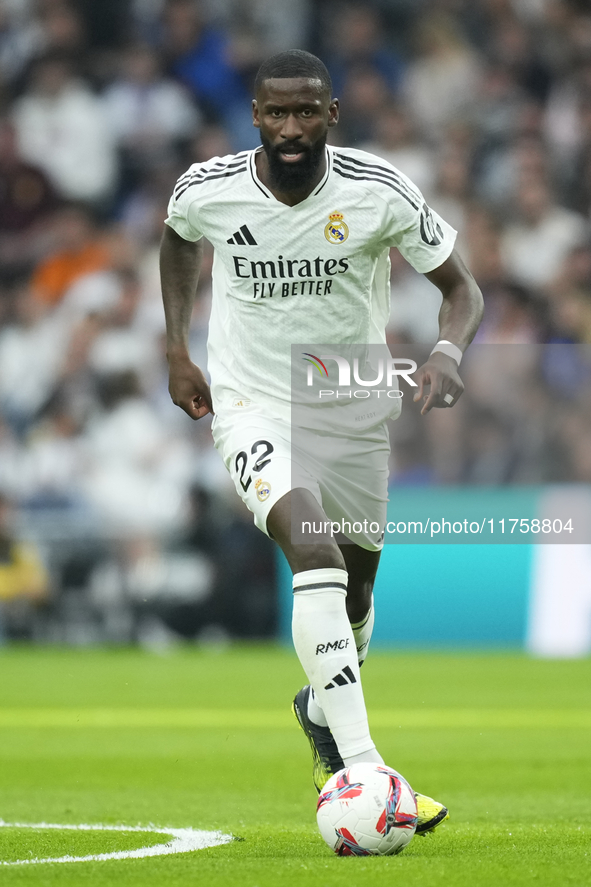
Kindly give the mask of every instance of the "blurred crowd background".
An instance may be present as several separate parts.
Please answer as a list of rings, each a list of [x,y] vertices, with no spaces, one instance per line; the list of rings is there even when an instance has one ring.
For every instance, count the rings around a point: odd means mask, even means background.
[[[484,292],[487,313],[464,373],[468,391],[453,415],[442,410],[424,425],[410,409],[393,429],[392,482],[472,484],[591,481],[591,217],[591,10],[588,0],[362,0],[0,0],[0,636],[85,644],[104,640],[160,646],[175,637],[214,639],[273,636],[277,625],[276,580],[271,543],[252,526],[212,445],[208,421],[194,424],[169,401],[157,265],[158,242],[175,179],[192,163],[257,146],[258,134],[251,122],[252,83],[260,61],[274,52],[299,46],[320,55],[329,67],[343,111],[332,141],[372,151],[399,167],[422,189],[429,203],[459,231],[458,247]],[[437,335],[438,292],[393,251],[390,344],[434,343]],[[210,285],[206,266],[191,330],[195,362],[204,364]]]

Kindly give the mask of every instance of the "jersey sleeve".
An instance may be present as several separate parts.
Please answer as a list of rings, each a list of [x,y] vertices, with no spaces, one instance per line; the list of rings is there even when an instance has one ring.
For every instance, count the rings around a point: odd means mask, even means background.
[[[457,235],[457,231],[428,206],[421,193],[401,172],[397,171],[398,187],[383,209],[384,213],[382,234],[386,243],[397,248],[414,269],[421,273],[428,273],[441,265],[451,254]]]
[[[184,175],[180,177],[176,184],[168,205],[167,216],[164,223],[171,227],[181,237],[186,240],[196,242],[204,236],[199,225],[199,205],[195,195],[195,189],[191,187],[192,177],[198,174],[200,170],[199,165],[194,165]]]
[[[428,273],[441,265],[449,256],[452,252],[457,235],[456,230],[437,214],[423,199],[420,207],[412,221],[398,236],[397,246],[404,258],[420,273]]]

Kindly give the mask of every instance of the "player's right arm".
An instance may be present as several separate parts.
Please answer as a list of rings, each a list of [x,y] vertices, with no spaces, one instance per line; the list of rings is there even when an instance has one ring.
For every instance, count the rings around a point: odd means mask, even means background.
[[[169,392],[174,403],[185,411],[191,418],[196,420],[213,411],[210,388],[202,370],[190,360],[188,340],[191,317],[196,295],[203,251],[202,239],[196,242],[186,240],[174,231],[169,225],[165,225],[160,251],[160,271],[166,326],[167,357],[169,366]]]

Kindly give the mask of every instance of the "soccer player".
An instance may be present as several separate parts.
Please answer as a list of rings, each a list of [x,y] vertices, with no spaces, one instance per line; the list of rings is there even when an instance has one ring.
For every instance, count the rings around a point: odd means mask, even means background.
[[[463,391],[458,365],[482,318],[482,297],[474,280],[454,249],[455,231],[426,205],[421,193],[403,174],[376,156],[353,149],[327,147],[327,131],[337,124],[339,111],[327,69],[318,58],[298,49],[277,54],[263,63],[256,77],[253,122],[260,131],[262,147],[194,165],[178,180],[171,199],[161,247],[161,275],[166,320],[171,399],[194,420],[213,412],[213,440],[257,526],[280,545],[293,572],[293,641],[309,683],[294,699],[294,711],[312,746],[315,784],[318,791],[335,770],[360,762],[384,763],[370,736],[359,670],[367,652],[374,621],[372,590],[380,556],[387,498],[387,432],[382,418],[374,428],[351,429],[350,447],[335,447],[335,452],[359,453],[353,471],[350,457],[331,465],[332,486],[302,463],[300,484],[291,482],[293,457],[290,443],[291,343],[384,343],[389,301],[388,250],[393,247],[442,291],[439,341],[415,376],[421,412],[453,406]],[[348,505],[367,487],[381,491],[366,504],[379,519],[380,533],[351,534],[344,545],[329,537],[307,545],[292,542],[292,509],[309,522],[351,518]],[[204,236],[214,245],[213,298],[208,347],[209,386],[203,371],[190,361],[188,335]],[[430,831],[448,816],[445,805],[418,794],[418,834]]]

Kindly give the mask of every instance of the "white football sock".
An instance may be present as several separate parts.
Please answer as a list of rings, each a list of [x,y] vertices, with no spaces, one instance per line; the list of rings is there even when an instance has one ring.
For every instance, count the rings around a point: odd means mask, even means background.
[[[357,763],[366,763],[385,764],[381,756],[375,747],[374,748],[365,752],[351,756],[343,757],[343,760],[346,767],[349,767]]]
[[[308,716],[313,722],[319,726],[324,727],[328,726],[324,713],[317,700],[313,690],[309,693],[307,711]]]
[[[367,752],[376,748],[370,736],[360,677],[353,631],[346,614],[346,598],[347,572],[340,569],[324,568],[297,573],[293,578],[294,598],[292,631],[295,649],[343,758]]]
[[[356,645],[358,661],[360,666],[366,658],[373,629],[375,620],[375,612],[372,595],[372,601],[370,609],[364,619],[360,622],[351,624]],[[309,695],[307,713],[309,718],[316,724],[323,727],[328,726],[324,713],[318,702],[313,690]]]
[[[364,619],[360,622],[351,624],[355,640],[359,666],[363,663],[367,655],[370,641],[373,630],[375,619],[375,612],[373,600],[373,594],[370,608]]]

